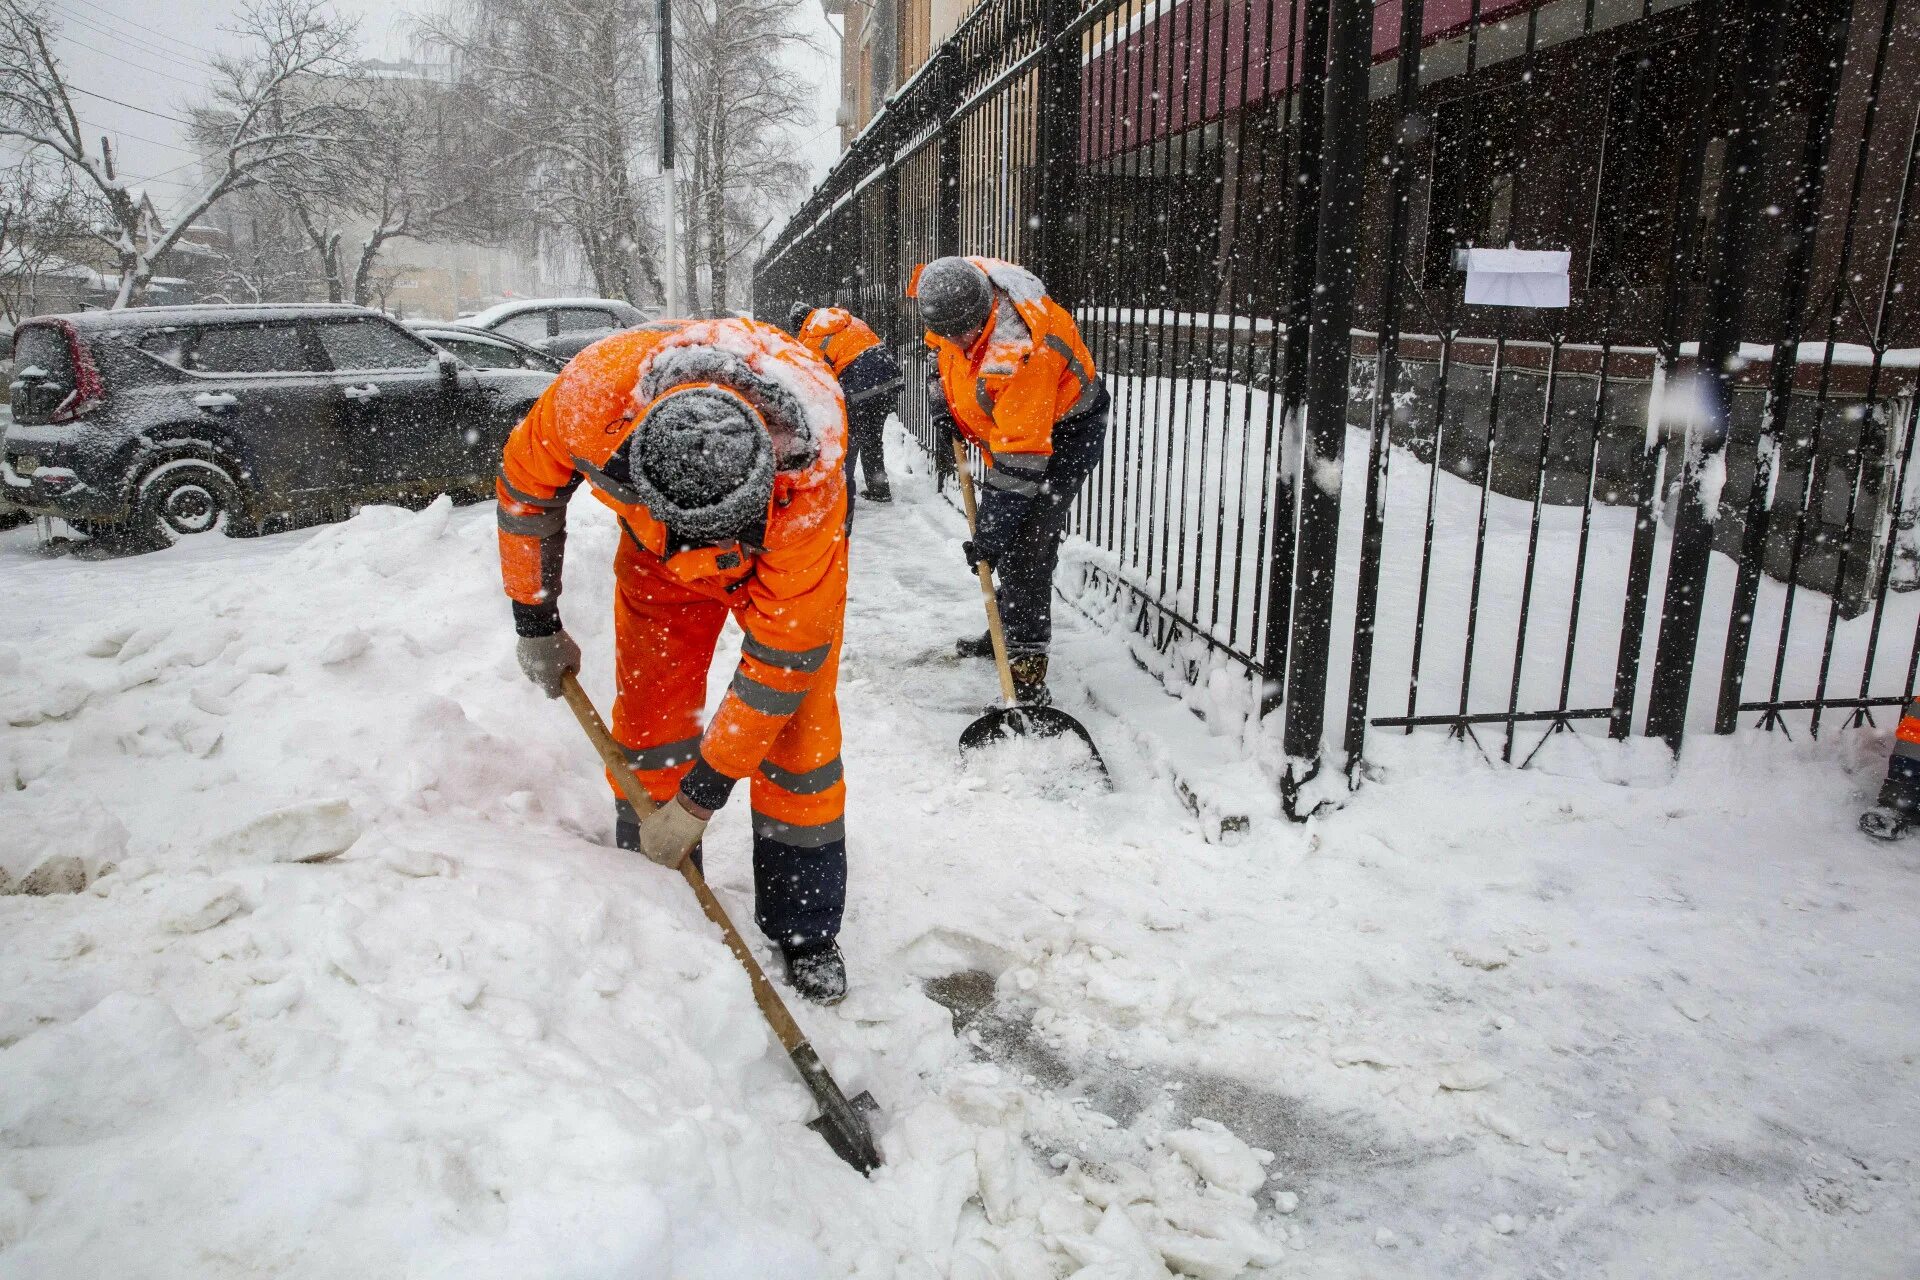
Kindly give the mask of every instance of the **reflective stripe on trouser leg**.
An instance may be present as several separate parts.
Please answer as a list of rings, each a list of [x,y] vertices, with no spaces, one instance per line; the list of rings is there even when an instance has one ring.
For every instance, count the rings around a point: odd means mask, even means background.
[[[1059,551],[1077,494],[1101,458],[1107,426],[1105,414],[1097,414],[1056,432],[1045,487],[1031,502],[1001,561],[995,566],[999,584],[999,600],[1010,657],[1047,653],[1051,638],[1052,583]]]
[[[1880,805],[1910,815],[1920,814],[1920,700],[1908,704],[1897,727],[1885,778],[1878,799]]]
[[[845,813],[846,789],[841,763],[841,731],[836,694],[839,647],[836,643],[809,691],[750,779],[751,794],[757,919],[765,933],[778,943],[833,937],[838,931],[846,892]]]
[[[647,793],[659,802],[671,797],[697,756],[708,671],[728,611],[723,604],[692,593],[682,584],[656,573],[624,543],[616,564],[615,625],[617,691],[611,727]]]

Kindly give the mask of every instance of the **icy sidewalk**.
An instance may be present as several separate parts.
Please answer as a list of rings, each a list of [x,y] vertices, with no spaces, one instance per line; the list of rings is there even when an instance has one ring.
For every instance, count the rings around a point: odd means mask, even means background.
[[[809,1102],[758,1021],[743,981],[677,880],[603,846],[610,801],[574,725],[519,677],[494,564],[492,509],[375,510],[335,528],[103,563],[44,562],[0,541],[0,864],[21,870],[64,852],[98,880],[83,894],[0,899],[0,1274],[11,1276],[1027,1277],[1896,1275],[1914,1271],[1920,852],[1867,846],[1848,833],[1854,805],[1881,765],[1871,734],[1820,747],[1702,742],[1677,778],[1658,757],[1565,740],[1520,774],[1428,737],[1380,742],[1387,778],[1332,818],[1303,830],[1259,812],[1237,844],[1208,843],[1171,789],[1151,721],[1170,704],[1106,636],[1062,611],[1065,694],[1108,751],[1116,792],[1047,785],[1011,762],[962,773],[952,744],[995,689],[989,668],[951,658],[951,638],[981,625],[955,515],[921,475],[897,474],[895,507],[862,509],[843,682],[854,878],[845,940],[857,988],[840,1009],[799,1014],[845,1086],[872,1089],[885,1108],[887,1169],[866,1183],[802,1126]],[[589,654],[588,689],[607,702],[612,525],[596,503],[576,503],[564,613]],[[709,869],[738,920],[750,919],[744,802],[716,822]]]

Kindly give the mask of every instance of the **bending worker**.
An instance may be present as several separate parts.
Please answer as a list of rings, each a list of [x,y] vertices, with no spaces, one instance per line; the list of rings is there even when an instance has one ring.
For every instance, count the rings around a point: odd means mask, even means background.
[[[643,820],[616,798],[616,843],[668,865],[694,855],[710,818],[750,776],[756,919],[784,955],[789,980],[806,999],[830,1004],[845,994],[845,969],[837,944],[846,884],[841,735],[835,690],[846,599],[845,413],[829,369],[777,328],[743,319],[660,322],[604,338],[574,358],[510,436],[498,484],[499,546],[524,672],[551,698],[582,657],[559,617],[566,504],[583,482],[619,516],[621,537],[614,563],[617,697],[611,726],[641,782],[661,807]],[[716,642],[730,614],[746,634],[730,689],[703,732],[700,722]]]
[[[1070,314],[1047,295],[1040,279],[1018,265],[983,257],[943,257],[924,266],[911,287],[936,361],[937,389],[929,387],[929,406],[936,420],[946,419],[964,438],[984,448],[988,467],[974,538],[964,545],[970,569],[985,561],[995,573],[1017,699],[1024,704],[1046,703],[1053,578],[1073,499],[1102,455],[1110,397]],[[985,634],[958,642],[961,656],[992,656],[991,640]]]
[[[883,449],[884,426],[903,381],[899,367],[880,337],[865,323],[840,306],[815,308],[799,303],[789,314],[789,330],[810,350],[821,356],[832,368],[846,398],[849,423],[847,482],[851,496],[856,465],[864,471],[865,487],[861,496],[874,503],[892,502]]]

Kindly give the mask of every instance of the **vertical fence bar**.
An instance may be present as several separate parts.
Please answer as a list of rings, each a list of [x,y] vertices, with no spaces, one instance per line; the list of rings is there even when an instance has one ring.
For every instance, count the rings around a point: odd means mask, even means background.
[[[1421,37],[1424,20],[1424,0],[1403,0],[1398,65],[1398,112],[1387,183],[1389,221],[1383,255],[1374,398],[1370,422],[1369,455],[1343,749],[1350,784],[1364,751],[1384,533],[1387,474],[1391,455],[1392,407],[1398,381],[1401,293],[1405,251],[1410,219],[1410,182],[1419,144],[1427,135],[1426,119],[1419,106]]]
[[[1703,476],[1723,465],[1742,310],[1765,194],[1761,179],[1777,105],[1787,12],[1787,0],[1769,0],[1751,9],[1726,3],[1713,16],[1714,22],[1732,24],[1738,55],[1732,69],[1736,82],[1718,224],[1713,230],[1706,306],[1699,347],[1699,404],[1689,428],[1673,521],[1673,536],[1651,683],[1646,731],[1677,751],[1684,733],[1717,511],[1706,511],[1704,503],[1717,500],[1718,484],[1703,484]]]
[[[1288,669],[1284,746],[1289,759],[1285,787],[1290,814],[1301,818],[1297,789],[1319,772],[1339,530],[1347,400],[1361,236],[1359,211],[1364,197],[1371,18],[1370,0],[1333,0],[1329,10],[1317,245],[1308,347],[1303,449],[1297,483],[1300,524]]]
[[[1289,199],[1290,230],[1282,275],[1286,283],[1285,358],[1281,364],[1277,400],[1280,439],[1271,492],[1272,531],[1262,653],[1265,665],[1261,715],[1268,715],[1284,703],[1289,669],[1295,570],[1296,487],[1302,449],[1290,446],[1299,439],[1303,424],[1307,377],[1306,347],[1312,306],[1321,182],[1330,0],[1298,0],[1301,13],[1299,34],[1293,35],[1291,18],[1289,55],[1301,67],[1294,99],[1300,103],[1293,145],[1295,172]]]
[[[1078,188],[1082,94],[1081,39],[1067,33],[1077,12],[1077,0],[1043,0],[1037,115],[1037,164],[1040,179],[1037,260],[1041,277],[1055,301],[1072,314],[1088,296],[1079,268],[1085,220]]]
[[[1772,531],[1774,479],[1791,404],[1826,177],[1830,167],[1830,146],[1837,109],[1850,11],[1822,23],[1814,62],[1820,73],[1818,92],[1796,178],[1785,280],[1776,328],[1768,393],[1755,450],[1753,480],[1747,503],[1738,570],[1723,657],[1714,728],[1716,734],[1730,734],[1736,727],[1767,544]]]

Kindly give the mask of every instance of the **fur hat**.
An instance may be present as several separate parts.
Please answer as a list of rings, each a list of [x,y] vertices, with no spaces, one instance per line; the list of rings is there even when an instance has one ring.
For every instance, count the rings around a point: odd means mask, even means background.
[[[759,412],[741,395],[714,384],[673,386],[652,399],[626,443],[632,483],[653,515],[681,538],[694,543],[719,543],[736,536],[765,515],[772,494],[775,469],[772,440]]]
[[[956,341],[986,323],[992,309],[993,291],[987,275],[964,257],[950,256],[936,259],[921,269],[915,292],[922,322],[928,330],[950,341]]]

